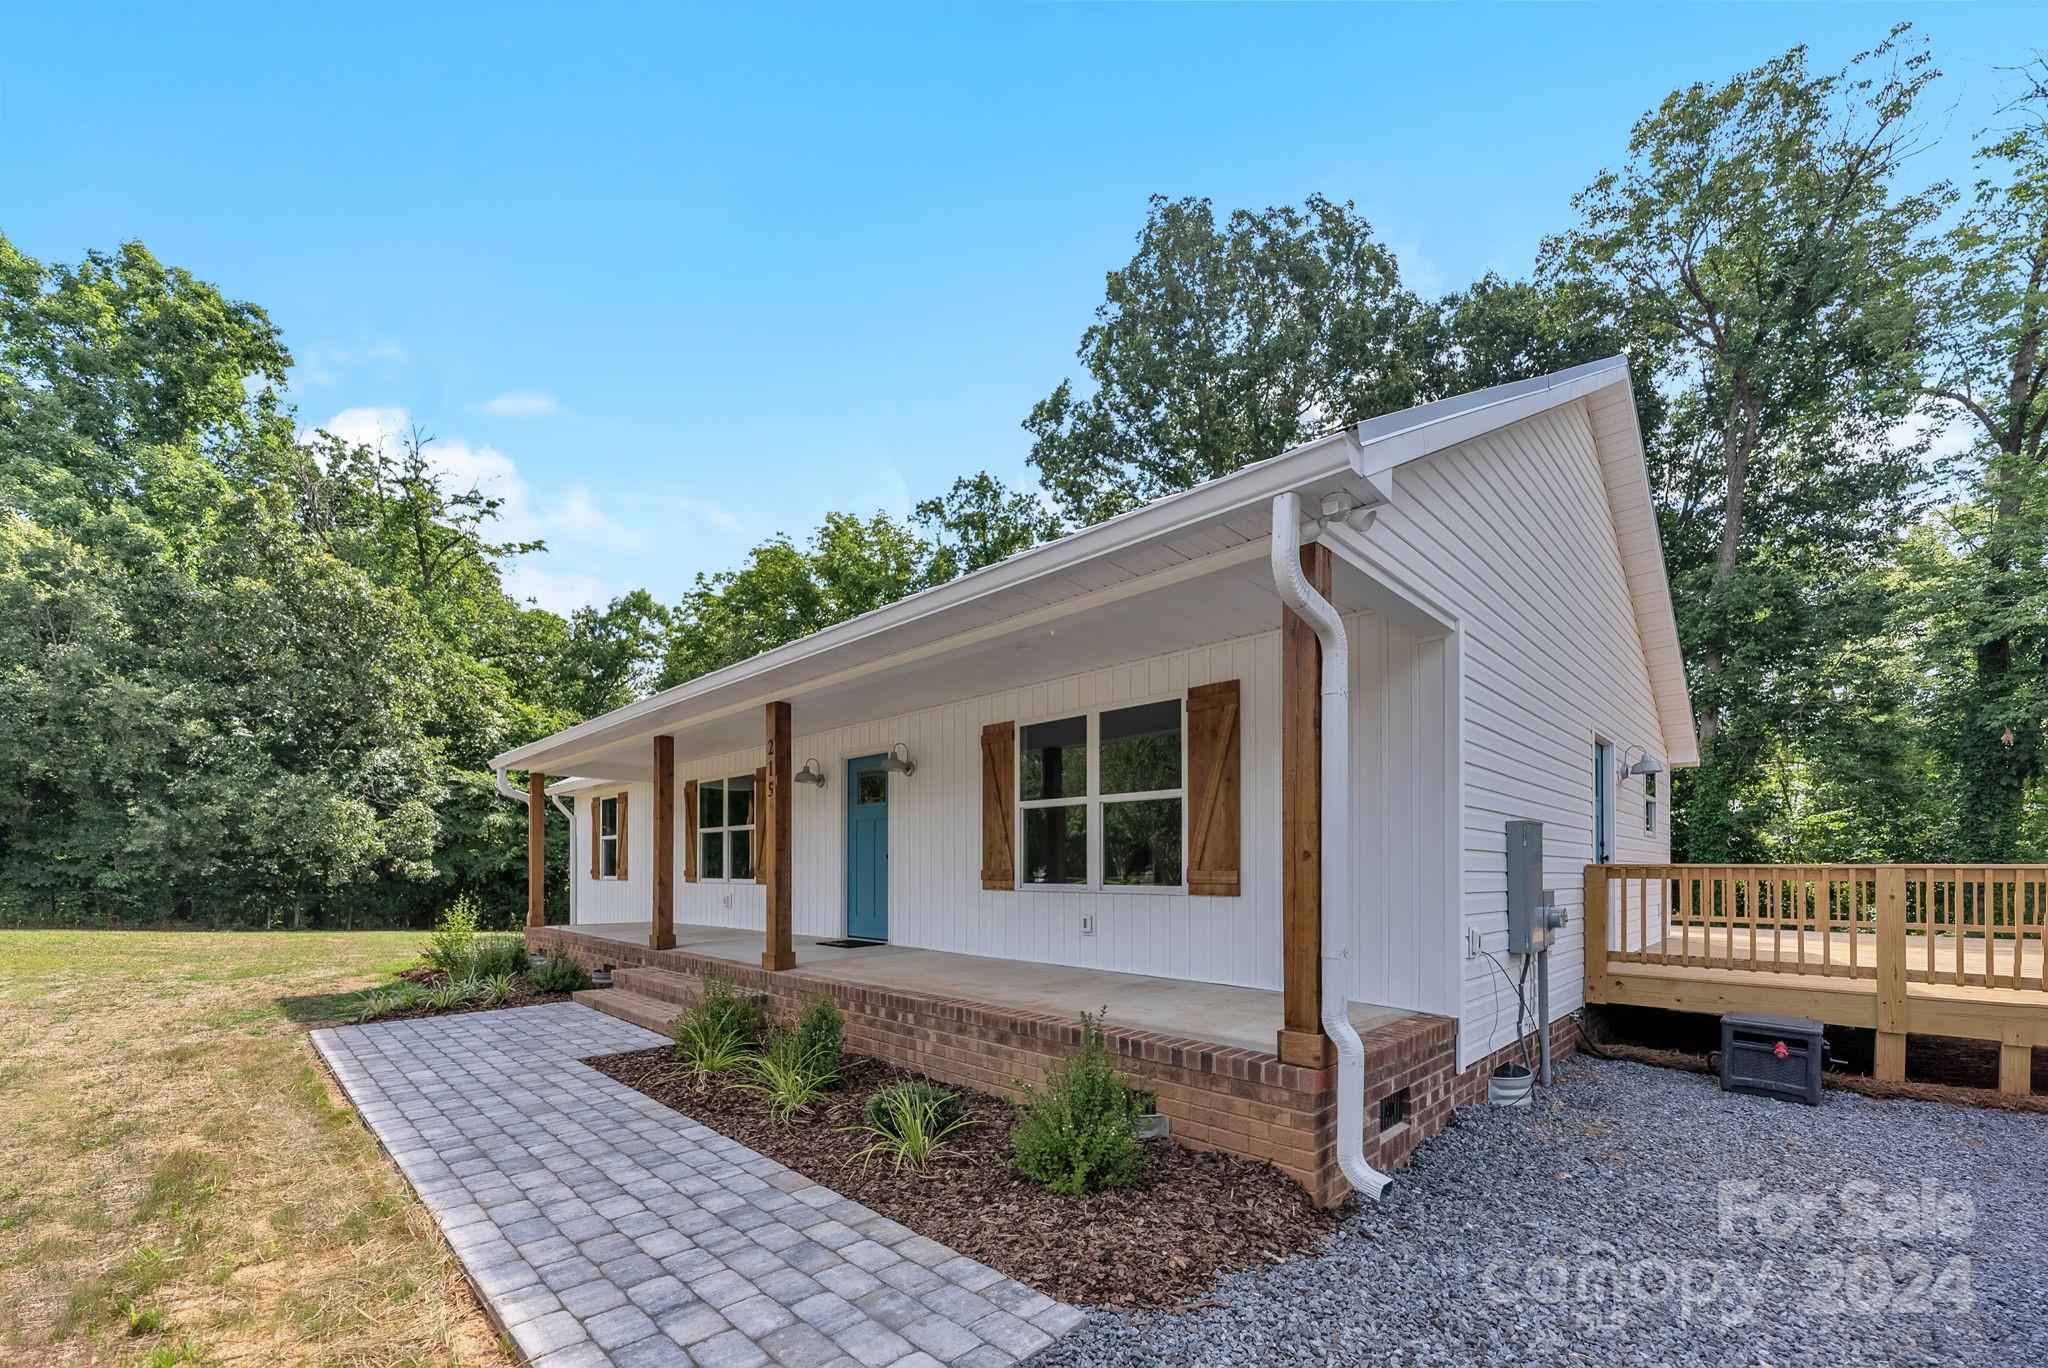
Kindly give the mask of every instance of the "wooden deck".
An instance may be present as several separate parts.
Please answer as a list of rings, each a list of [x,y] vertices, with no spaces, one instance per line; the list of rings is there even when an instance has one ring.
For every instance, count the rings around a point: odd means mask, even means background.
[[[1586,997],[1593,1002],[1716,1014],[1732,1011],[1774,1011],[1877,1032],[1877,1076],[1903,1078],[1906,1035],[1923,1034],[1998,1042],[2002,1090],[2026,1092],[2034,1046],[2048,1046],[2048,866],[1813,866],[1593,865],[1586,868]]]

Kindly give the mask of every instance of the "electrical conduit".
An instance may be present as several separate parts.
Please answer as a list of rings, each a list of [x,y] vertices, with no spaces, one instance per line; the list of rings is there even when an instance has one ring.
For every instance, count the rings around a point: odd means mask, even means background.
[[[1321,964],[1320,1021],[1337,1054],[1337,1156],[1340,1169],[1355,1193],[1376,1201],[1392,1180],[1364,1159],[1364,1047],[1349,1018],[1350,820],[1348,645],[1342,619],[1334,606],[1310,585],[1301,567],[1302,519],[1299,496],[1291,492],[1275,496],[1272,509],[1271,563],[1275,586],[1284,603],[1313,628],[1321,645]]]

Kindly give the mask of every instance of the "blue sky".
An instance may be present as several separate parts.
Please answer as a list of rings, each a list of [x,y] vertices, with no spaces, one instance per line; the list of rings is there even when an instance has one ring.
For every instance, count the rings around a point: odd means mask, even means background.
[[[1831,67],[1910,17],[1947,73],[1928,108],[1940,140],[1919,162],[1921,179],[1968,175],[1968,144],[2008,87],[1998,72],[2048,32],[2048,4],[2013,5],[836,7],[40,6],[13,15],[0,62],[0,228],[30,255],[65,261],[130,238],[272,312],[297,359],[291,394],[303,422],[369,435],[407,419],[428,429],[450,468],[494,482],[520,535],[545,536],[552,550],[515,570],[514,588],[558,610],[642,584],[668,599],[776,530],[803,535],[831,508],[896,513],[974,469],[1024,474],[1026,411],[1067,374],[1107,270],[1127,260],[1150,193],[1209,195],[1223,209],[1298,201],[1312,191],[1357,201],[1419,289],[1450,290],[1486,270],[1526,273],[1540,235],[1570,223],[1570,195],[1621,155],[1631,121],[1676,85],[1724,76],[1803,40]]]

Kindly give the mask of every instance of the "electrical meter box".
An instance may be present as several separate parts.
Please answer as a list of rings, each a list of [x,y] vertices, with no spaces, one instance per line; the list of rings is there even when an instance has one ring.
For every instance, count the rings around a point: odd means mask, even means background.
[[[1544,888],[1543,824],[1537,821],[1521,820],[1506,822],[1506,850],[1508,937],[1507,951],[1511,954],[1530,954],[1548,951],[1565,919],[1562,910],[1556,906],[1554,895]]]

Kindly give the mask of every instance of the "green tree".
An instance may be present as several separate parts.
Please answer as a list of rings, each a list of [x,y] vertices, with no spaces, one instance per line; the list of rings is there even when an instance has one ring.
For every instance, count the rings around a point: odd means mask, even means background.
[[[1077,352],[1094,385],[1084,397],[1066,380],[1032,409],[1024,424],[1034,439],[1029,461],[1065,518],[1086,526],[1147,501],[1230,473],[1341,422],[1406,406],[1419,389],[1412,348],[1422,306],[1399,282],[1397,263],[1351,205],[1311,195],[1304,206],[1233,212],[1220,227],[1207,199],[1154,197],[1132,261],[1107,276],[1106,295]]]
[[[2016,105],[2019,125],[1989,139],[1977,152],[1984,173],[1961,220],[1944,236],[1941,275],[1929,293],[1932,347],[1927,392],[1957,418],[1974,441],[1964,470],[1974,496],[1946,511],[1940,539],[1921,546],[1931,661],[1944,684],[1938,705],[1958,779],[1958,856],[1979,861],[2038,857],[2048,830],[2029,828],[2029,815],[2048,764],[2048,485],[2048,64],[2036,63],[2032,91]]]
[[[950,568],[913,529],[879,512],[865,520],[843,513],[831,513],[802,548],[782,533],[756,546],[739,569],[700,575],[672,616],[669,643],[658,685],[665,688],[733,664],[904,597],[945,577]]]
[[[1699,720],[1704,766],[1685,779],[1682,848],[1691,859],[1759,856],[1778,801],[1765,764],[1775,744],[1839,701],[1805,684],[1831,672],[1819,659],[1853,622],[1869,620],[1867,599],[1909,513],[1906,495],[1920,468],[1918,448],[1892,435],[1911,407],[1919,328],[1917,235],[1940,208],[1940,194],[1900,195],[1895,183],[1919,136],[1913,109],[1935,71],[1899,30],[1836,74],[1812,74],[1802,47],[1724,82],[1679,89],[1634,126],[1624,169],[1603,174],[1575,198],[1580,225],[1544,245],[1544,279],[1556,287],[1614,298],[1652,384],[1673,397],[1653,472]]]
[[[409,607],[327,556],[291,521],[293,479],[303,459],[275,395],[289,360],[264,314],[158,262],[136,243],[73,268],[43,268],[0,239],[0,667],[9,707],[0,747],[0,892],[13,912],[76,917],[292,918],[324,912],[376,880],[412,881],[430,875],[437,796],[415,619]]]
[[[958,478],[946,493],[920,501],[912,513],[915,522],[935,548],[931,577],[938,581],[979,570],[1060,534],[1059,521],[1032,491],[1010,488],[988,471]]]

